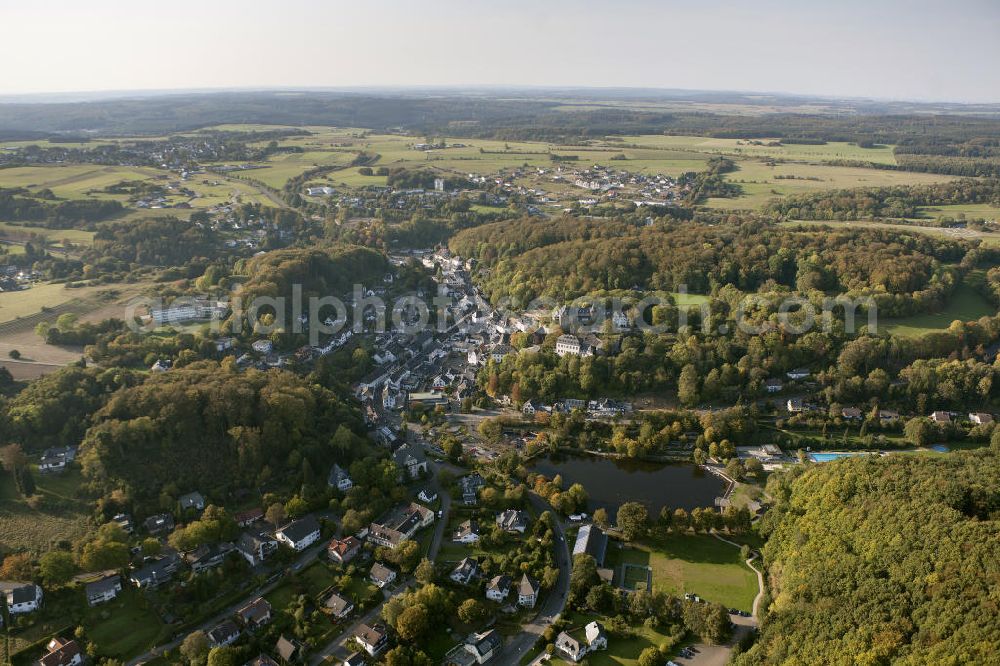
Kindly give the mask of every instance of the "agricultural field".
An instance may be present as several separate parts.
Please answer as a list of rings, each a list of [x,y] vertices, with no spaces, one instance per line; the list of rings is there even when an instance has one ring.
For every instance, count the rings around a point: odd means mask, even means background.
[[[262,182],[271,188],[278,189],[282,188],[287,181],[311,169],[322,166],[345,166],[355,159],[355,153],[343,151],[317,151],[298,153],[280,153],[274,156],[265,163],[267,166],[245,172],[245,177]]]
[[[62,248],[65,240],[73,245],[89,245],[93,243],[94,232],[90,231],[73,229],[52,229],[44,227],[32,226],[28,224],[20,225],[16,222],[0,222],[0,239],[11,241],[23,241],[30,240],[33,236],[42,237],[56,246]],[[13,247],[7,249],[13,252]]]
[[[77,499],[77,490],[82,480],[78,470],[72,470],[61,476],[47,476],[38,474],[36,469],[33,475],[40,500],[34,500],[30,504],[18,495],[10,475],[6,473],[0,473],[0,552],[25,549],[38,553],[45,552],[61,541],[75,541],[87,535],[91,528],[88,523],[89,512],[86,502]]]
[[[760,139],[755,143],[748,140],[689,136],[643,135],[622,137],[623,143],[645,146],[742,158],[762,158],[790,160],[808,162],[825,162],[843,160],[862,161],[883,164],[896,165],[892,145],[882,145],[872,148],[863,148],[851,143],[839,142],[829,142],[821,145],[785,144],[774,146],[765,145],[778,139]]]
[[[308,137],[290,137],[279,141],[279,145],[301,147],[307,152],[280,154],[269,160],[267,168],[248,172],[251,178],[259,178],[271,187],[280,188],[288,179],[314,166],[345,164],[362,151],[379,157],[372,166],[394,168],[429,168],[449,175],[462,176],[469,174],[490,175],[500,171],[524,167],[549,170],[555,167],[550,155],[575,156],[577,160],[567,163],[567,168],[585,168],[595,164],[645,173],[662,173],[674,175],[703,169],[709,155],[696,152],[656,146],[628,148],[613,143],[597,142],[593,145],[569,146],[538,142],[508,142],[493,140],[454,138],[434,138],[450,147],[430,150],[415,150],[412,145],[431,141],[429,137],[375,134],[367,134],[361,129],[306,128],[316,133]],[[362,176],[354,168],[335,172],[316,180],[336,186],[356,187],[386,184],[383,176]],[[219,129],[243,130],[258,129],[252,126],[220,126]],[[540,178],[547,190],[555,186],[549,178]]]
[[[128,196],[97,191],[109,186],[126,180],[151,180],[161,176],[166,177],[167,173],[155,169],[140,167],[125,167],[82,164],[59,166],[32,166],[0,169],[0,187],[23,187],[35,192],[46,188],[51,189],[57,197],[69,199],[82,199],[91,198],[116,200],[126,203]]]
[[[752,160],[739,160],[737,164],[738,169],[725,175],[726,179],[741,186],[744,194],[735,198],[714,198],[709,200],[708,205],[715,208],[736,209],[760,208],[773,198],[826,190],[903,185],[921,185],[950,181],[956,178],[944,175],[803,163],[779,163],[773,164]]]
[[[125,194],[117,194],[100,191],[109,186],[128,180],[157,182],[168,188],[167,200],[171,207],[184,203],[195,209],[208,208],[236,200],[254,203],[269,203],[253,185],[212,174],[199,174],[182,182],[177,174],[165,170],[142,167],[115,167],[114,166],[84,165],[21,167],[0,170],[0,187],[24,187],[34,192],[48,188],[58,197],[66,199],[89,199],[116,200],[127,206],[129,197]],[[138,216],[147,216],[160,213],[187,217],[190,213],[184,209],[166,208],[162,209],[137,209]],[[196,194],[192,196],[180,192],[181,187],[192,191]]]
[[[0,324],[40,313],[43,308],[55,308],[71,301],[79,301],[109,290],[109,286],[70,288],[60,283],[37,284],[26,290],[0,293]]]
[[[930,226],[900,224],[866,221],[838,221],[834,220],[814,221],[807,221],[798,220],[780,223],[785,226],[822,226],[850,228],[879,228],[896,230],[902,232],[919,233],[948,238],[970,240],[981,240],[986,246],[1000,246],[1000,232],[981,231],[965,228],[949,228]]]
[[[234,200],[269,203],[248,181],[256,180],[273,189],[281,189],[288,180],[318,166],[345,167],[313,181],[342,188],[386,185],[384,176],[362,176],[356,167],[347,167],[362,151],[377,158],[372,167],[429,169],[453,176],[494,174],[500,171],[526,167],[528,171],[518,184],[573,198],[579,193],[571,184],[553,180],[550,172],[558,167],[551,155],[577,158],[562,165],[569,170],[597,165],[640,173],[673,175],[702,170],[712,155],[724,155],[736,159],[739,169],[726,177],[744,187],[744,195],[735,199],[712,199],[708,205],[720,208],[757,208],[773,197],[826,189],[903,184],[919,184],[949,180],[947,176],[835,166],[826,163],[837,160],[853,160],[895,165],[892,145],[867,149],[839,141],[816,146],[795,144],[768,146],[769,139],[758,142],[690,136],[643,135],[590,141],[584,145],[566,145],[543,142],[490,140],[375,134],[356,128],[306,127],[312,134],[278,139],[279,146],[300,148],[303,152],[278,153],[238,177],[195,176],[182,184],[197,193],[197,197],[169,197],[171,205],[184,202],[195,208],[204,208]],[[60,196],[69,198],[94,197],[125,199],[123,195],[94,192],[123,179],[175,179],[175,174],[155,169],[77,165],[56,167],[26,167],[0,171],[0,186],[50,187]],[[233,131],[272,131],[283,126],[243,125],[221,125],[210,129]],[[449,147],[430,150],[415,150],[415,143],[443,142]]]
[[[605,566],[616,570],[616,583],[621,575],[621,564],[637,565],[626,569],[634,570],[638,567],[652,568],[652,589],[677,595],[694,593],[709,601],[749,611],[757,591],[756,577],[745,565],[740,558],[739,550],[710,536],[702,535],[672,535],[665,539],[647,544],[623,544],[613,541],[609,542]],[[640,582],[641,575],[631,574],[625,582]]]
[[[986,204],[955,204],[920,208],[922,219],[939,219],[947,217],[957,220],[967,220],[984,219],[995,223],[1000,221],[1000,208]]]

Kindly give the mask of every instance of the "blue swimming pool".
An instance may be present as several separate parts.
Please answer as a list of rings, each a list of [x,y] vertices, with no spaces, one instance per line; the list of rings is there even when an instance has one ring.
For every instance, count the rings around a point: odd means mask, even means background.
[[[864,455],[865,452],[839,452],[835,453],[812,453],[808,455],[813,462],[827,462],[842,458],[859,456],[860,455]]]
[[[949,446],[940,444],[930,446],[931,449],[937,452],[946,453],[950,451]]]

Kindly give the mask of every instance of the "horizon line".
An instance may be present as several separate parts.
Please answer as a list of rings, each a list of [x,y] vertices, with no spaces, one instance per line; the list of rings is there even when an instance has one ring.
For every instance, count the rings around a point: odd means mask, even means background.
[[[279,92],[300,93],[339,92],[343,93],[446,91],[462,93],[494,91],[525,92],[612,92],[702,94],[756,96],[848,103],[855,102],[894,104],[940,105],[965,107],[1000,107],[1000,101],[960,101],[952,99],[885,98],[862,95],[839,95],[835,93],[803,93],[784,91],[747,90],[715,88],[678,88],[655,86],[645,86],[550,84],[383,84],[315,85],[210,86],[186,88],[157,88],[60,90],[0,93],[0,104],[35,103],[79,103],[143,97],[153,97],[177,95],[204,95],[234,93],[272,93]],[[691,101],[680,98],[674,101]]]

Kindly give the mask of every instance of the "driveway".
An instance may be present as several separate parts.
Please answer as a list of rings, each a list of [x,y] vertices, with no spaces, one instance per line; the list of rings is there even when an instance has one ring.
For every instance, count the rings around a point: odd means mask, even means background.
[[[449,493],[438,485],[436,479],[436,475],[432,486],[438,494],[441,501],[441,517],[436,519],[435,529],[428,552],[427,557],[433,562],[436,560],[448,522],[451,504],[451,497]]]
[[[383,601],[349,625],[347,625],[332,641],[309,657],[309,666],[318,666],[326,662],[331,662],[335,659],[341,661],[347,658],[353,651],[347,648],[347,644],[353,637],[358,627],[362,624],[372,624],[378,620],[385,602],[399,590],[408,585],[412,579],[408,579],[401,584],[397,586],[391,591],[383,590]]]
[[[184,631],[183,635],[170,642],[160,646],[156,646],[147,652],[126,662],[126,666],[137,666],[160,656],[167,650],[172,650],[179,646],[188,635],[196,630],[208,631],[224,620],[230,618],[241,608],[259,597],[267,594],[282,582],[284,576],[279,576],[271,582],[257,589],[253,593],[242,600],[232,605],[201,624]],[[288,568],[295,571],[300,570],[315,560],[328,546],[330,540],[321,540],[318,544],[311,547],[303,552]]]
[[[757,620],[751,617],[732,616],[732,620],[736,627],[729,641],[723,645],[714,645],[702,643],[697,643],[692,646],[697,651],[693,657],[687,659],[675,656],[671,660],[682,666],[724,666],[729,663],[733,648],[748,633],[756,628]]]

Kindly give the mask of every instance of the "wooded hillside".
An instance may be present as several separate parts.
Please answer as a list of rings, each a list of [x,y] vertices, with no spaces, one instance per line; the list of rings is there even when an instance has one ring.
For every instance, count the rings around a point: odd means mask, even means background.
[[[789,663],[924,664],[995,663],[1000,647],[1000,461],[996,452],[984,451],[939,457],[895,455],[889,457],[846,460],[794,470],[784,481],[769,486],[780,498],[775,510],[765,518],[765,532],[771,532],[763,553],[768,566],[773,602],[757,644],[735,662],[740,665]]]

